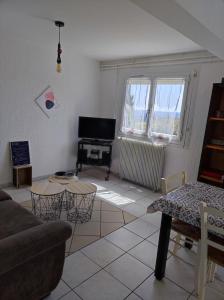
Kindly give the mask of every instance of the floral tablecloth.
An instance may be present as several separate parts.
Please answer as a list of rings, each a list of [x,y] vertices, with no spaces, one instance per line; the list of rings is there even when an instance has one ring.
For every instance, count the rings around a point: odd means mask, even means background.
[[[175,218],[200,228],[200,202],[205,202],[208,206],[216,208],[220,210],[224,211],[224,189],[212,186],[204,183],[196,182],[197,183],[187,184],[171,192],[166,195],[162,196],[148,207],[147,212],[150,213],[160,211]],[[224,228],[224,219],[218,218],[215,221],[217,226]]]

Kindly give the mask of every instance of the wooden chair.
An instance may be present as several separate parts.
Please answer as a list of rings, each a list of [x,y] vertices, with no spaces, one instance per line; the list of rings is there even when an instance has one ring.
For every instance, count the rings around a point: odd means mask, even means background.
[[[177,250],[180,248],[181,244],[181,240],[188,240],[187,244],[192,244],[192,241],[198,241],[200,238],[200,229],[196,228],[195,226],[191,225],[179,220],[174,219],[172,222],[172,230],[176,232],[177,234],[174,239],[175,242],[172,254],[176,255],[177,254]],[[186,172],[183,171],[165,178],[161,178],[162,194],[166,194],[184,185],[187,181],[187,176]],[[184,238],[181,237],[184,236]]]
[[[224,228],[217,227],[216,224],[211,224],[209,220],[210,216],[214,218],[220,218],[224,219],[224,212],[207,206],[203,201],[200,208],[201,218],[201,240],[199,243],[199,255],[200,259],[199,261],[198,284],[198,295],[200,300],[205,300],[205,289],[207,278],[207,273],[208,263],[211,262],[213,263],[210,268],[213,276],[214,276],[214,270],[216,264],[220,265],[224,268]]]

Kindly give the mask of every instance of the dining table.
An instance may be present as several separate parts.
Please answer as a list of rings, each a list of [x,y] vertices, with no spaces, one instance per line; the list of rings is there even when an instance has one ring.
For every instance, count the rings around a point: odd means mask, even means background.
[[[201,182],[196,182],[194,183],[188,183],[172,191],[165,195],[162,195],[159,199],[154,201],[147,209],[147,213],[162,212],[162,214],[157,255],[155,269],[155,275],[156,279],[161,280],[165,275],[166,264],[171,230],[172,219],[180,220],[188,224],[194,225],[196,229],[200,228],[200,202],[206,202],[207,206],[215,208],[224,212],[224,189]],[[218,220],[213,220],[218,227],[224,228],[224,219],[216,219]]]

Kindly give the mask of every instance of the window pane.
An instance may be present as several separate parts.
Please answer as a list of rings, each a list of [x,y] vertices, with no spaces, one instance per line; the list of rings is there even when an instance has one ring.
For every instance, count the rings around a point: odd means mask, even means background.
[[[151,120],[151,129],[150,127],[151,134],[157,134],[174,136],[179,137],[181,129],[181,117],[184,91],[185,83],[185,78],[169,78],[167,79],[157,79],[156,82],[155,100]]]
[[[123,116],[122,132],[130,134],[143,134],[146,132],[147,124],[148,110],[150,90],[150,80],[146,78],[132,78],[127,81],[126,90],[125,102]]]

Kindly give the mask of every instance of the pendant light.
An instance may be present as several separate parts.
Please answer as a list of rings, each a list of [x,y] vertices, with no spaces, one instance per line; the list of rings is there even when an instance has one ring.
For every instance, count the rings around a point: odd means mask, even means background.
[[[59,39],[57,51],[57,63],[56,70],[59,74],[61,71],[61,54],[62,52],[60,40],[60,31],[61,27],[64,27],[64,22],[60,21],[55,21],[55,25],[58,27],[59,31]]]

